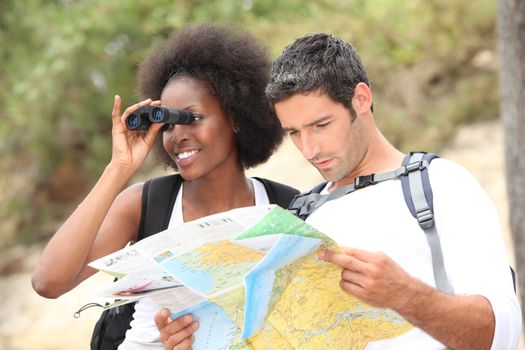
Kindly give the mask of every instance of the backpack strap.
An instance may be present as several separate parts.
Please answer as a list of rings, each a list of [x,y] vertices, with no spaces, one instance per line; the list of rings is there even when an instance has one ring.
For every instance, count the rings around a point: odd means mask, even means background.
[[[261,182],[264,186],[270,202],[272,204],[276,204],[284,208],[287,208],[290,202],[294,197],[295,195],[300,194],[298,190],[289,186],[270,180],[257,177],[253,178]]]
[[[393,179],[418,169],[410,169],[403,165],[394,171],[392,171],[360,176],[355,178],[353,183],[337,189],[325,195],[320,194],[321,190],[326,186],[326,182],[317,185],[310,191],[296,195],[288,207],[289,210],[303,220],[305,220],[309,215],[323,204],[328,201],[336,199],[353,192],[359,189],[385,181]]]
[[[361,188],[396,178],[400,178],[405,201],[412,215],[417,219],[420,226],[424,232],[431,251],[433,270],[436,286],[439,290],[453,294],[453,290],[448,280],[444,266],[442,251],[438,234],[434,222],[432,190],[430,184],[428,174],[428,167],[431,161],[439,156],[435,154],[420,152],[410,152],[404,159],[400,168],[393,171],[356,177],[353,183],[333,191],[326,195],[320,195],[321,190],[326,186],[326,182],[319,184],[309,191],[295,196],[288,208],[292,212],[304,220],[314,211],[327,201],[339,198]]]
[[[428,174],[428,165],[433,159],[438,158],[437,154],[420,152],[411,152],[404,157],[402,165],[408,168],[414,168],[415,170],[400,176],[404,198],[411,215],[417,220],[419,225],[424,232],[431,251],[432,263],[434,277],[437,289],[453,295],[453,289],[449,282],[445,269],[443,256],[439,236],[435,224],[433,208],[433,196]]]
[[[142,195],[142,205],[141,218],[137,241],[167,229],[178,192],[183,182],[182,177],[178,174],[174,174],[148,180],[144,184]]]
[[[175,200],[183,180],[179,174],[175,174],[151,179],[144,183],[142,195],[141,214],[141,219],[138,234],[137,241],[164,230],[168,227]],[[135,303],[129,303],[113,309],[104,310],[96,324],[93,332],[90,344],[91,350],[116,350],[124,340],[135,310]]]

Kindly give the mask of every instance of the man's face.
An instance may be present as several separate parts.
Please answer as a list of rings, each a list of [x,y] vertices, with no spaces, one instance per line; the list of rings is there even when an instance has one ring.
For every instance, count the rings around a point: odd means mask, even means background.
[[[364,157],[369,144],[369,135],[362,116],[358,116],[352,123],[350,111],[343,105],[333,100],[324,93],[315,91],[304,94],[297,94],[285,100],[275,104],[275,109],[282,126],[303,155],[321,174],[327,181],[335,182],[336,188],[351,182],[355,176]]]

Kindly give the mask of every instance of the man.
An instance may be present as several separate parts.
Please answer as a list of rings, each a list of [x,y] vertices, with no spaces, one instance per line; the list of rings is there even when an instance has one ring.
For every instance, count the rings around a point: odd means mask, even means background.
[[[471,175],[459,166],[444,159],[435,159],[429,169],[429,176],[434,195],[434,210],[443,254],[445,269],[455,294],[448,294],[435,289],[430,251],[423,232],[407,208],[399,180],[387,181],[361,189],[332,201],[328,201],[308,217],[307,222],[333,238],[345,250],[341,255],[327,250],[319,252],[319,258],[342,267],[340,287],[349,294],[372,306],[394,310],[416,327],[405,334],[368,345],[375,349],[516,349],[521,329],[521,315],[506,257],[497,213],[484,192]],[[305,158],[313,164],[328,182],[323,191],[327,193],[354,182],[355,177],[394,170],[400,166],[404,155],[387,141],[374,122],[372,94],[365,69],[353,46],[327,34],[314,34],[297,39],[274,62],[267,94],[274,106],[279,120]]]
[[[321,250],[318,257],[342,267],[340,286],[349,296],[382,310],[393,310],[414,326],[401,335],[369,342],[365,349],[488,349],[516,349],[521,331],[521,317],[520,308],[514,292],[497,213],[487,196],[472,176],[461,167],[445,159],[435,159],[429,168],[430,181],[434,196],[434,210],[447,276],[455,294],[444,293],[435,288],[431,254],[425,235],[407,208],[399,180],[391,180],[363,188],[334,200],[327,201],[307,218],[307,222],[332,238],[343,248],[344,254]],[[399,167],[404,155],[387,141],[374,122],[371,91],[366,72],[357,53],[351,45],[327,34],[316,34],[300,38],[290,45],[274,63],[266,92],[282,125],[305,158],[311,162],[328,182],[322,193],[327,193],[354,182],[355,177],[390,171]],[[191,317],[170,321],[167,310],[157,313],[156,320],[162,338],[179,341],[192,336]],[[382,333],[379,328],[371,332]]]

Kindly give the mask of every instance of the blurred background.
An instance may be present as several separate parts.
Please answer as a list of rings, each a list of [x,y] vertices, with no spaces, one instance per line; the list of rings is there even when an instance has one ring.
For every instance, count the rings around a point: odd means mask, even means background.
[[[320,0],[316,1],[288,0],[185,0],[129,1],[105,0],[0,0],[0,174],[0,313],[0,349],[88,349],[88,338],[101,310],[86,310],[78,320],[72,315],[80,306],[91,301],[89,291],[109,279],[98,275],[57,300],[46,300],[36,295],[30,287],[30,276],[44,244],[94,184],[111,155],[111,111],[114,94],[122,95],[125,106],[139,99],[135,89],[137,66],[153,44],[186,23],[234,23],[261,39],[274,57],[295,38],[311,32],[330,32],[355,44],[366,66],[374,93],[375,117],[386,136],[403,151],[429,150],[457,161],[473,172],[497,205],[505,231],[510,262],[514,263],[513,244],[508,226],[508,208],[506,196],[502,124],[499,119],[497,1],[439,0]],[[269,162],[248,172],[292,184],[303,191],[322,180],[287,140]],[[132,181],[140,181],[165,172],[149,159]]]

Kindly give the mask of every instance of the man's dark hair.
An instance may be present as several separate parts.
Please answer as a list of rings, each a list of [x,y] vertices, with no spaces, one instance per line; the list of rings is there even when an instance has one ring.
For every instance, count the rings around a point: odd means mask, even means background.
[[[251,34],[240,32],[231,26],[211,25],[186,26],[175,32],[167,40],[153,48],[148,56],[140,65],[138,73],[138,83],[139,93],[145,98],[160,99],[163,90],[170,81],[181,76],[188,76],[199,80],[207,86],[210,93],[217,98],[225,114],[233,119],[235,127],[235,134],[239,161],[245,169],[266,161],[282,142],[283,134],[281,127],[265,95],[265,88],[268,80],[271,63],[267,50]],[[157,138],[155,153],[168,165],[176,169],[176,165],[163,148],[162,143],[162,134]]]
[[[356,85],[361,82],[370,86],[365,68],[359,56],[353,46],[334,36],[323,33],[317,33],[296,39],[291,45],[287,46],[273,64],[269,83],[266,89],[266,94],[272,104],[282,101],[296,94],[317,91],[327,94],[331,99],[344,105],[352,114],[352,119],[355,119],[355,112],[352,107],[351,102]]]

